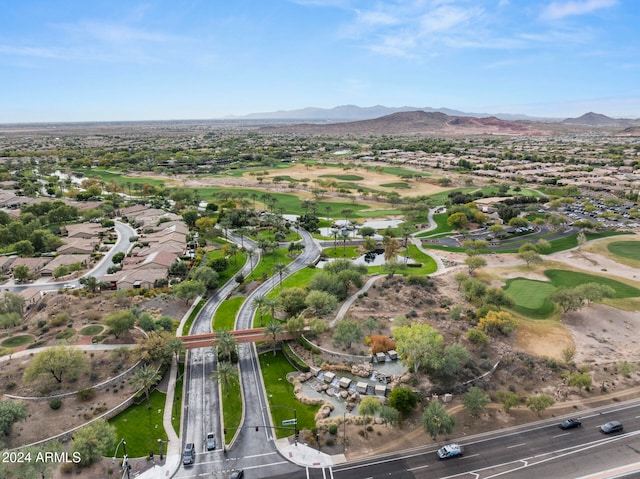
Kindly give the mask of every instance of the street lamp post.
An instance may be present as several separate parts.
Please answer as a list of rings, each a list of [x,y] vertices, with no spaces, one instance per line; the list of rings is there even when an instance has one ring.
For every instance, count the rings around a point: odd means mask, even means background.
[[[168,440],[165,441],[161,439],[157,439],[157,441],[159,445],[160,457],[160,461],[164,460],[163,459],[163,445],[164,443],[168,443]]]
[[[123,447],[123,457],[122,468],[123,472],[122,477],[126,474],[127,479],[130,479],[130,473],[131,467],[128,462],[128,456],[126,450],[126,442],[124,438],[118,443],[113,457],[114,461],[120,445],[124,446]]]
[[[287,409],[293,411],[294,417],[293,421],[294,437],[294,443],[297,447],[298,442],[298,438],[297,419],[297,410],[294,408],[287,407],[285,406],[273,405],[269,407],[276,408],[280,408]]]

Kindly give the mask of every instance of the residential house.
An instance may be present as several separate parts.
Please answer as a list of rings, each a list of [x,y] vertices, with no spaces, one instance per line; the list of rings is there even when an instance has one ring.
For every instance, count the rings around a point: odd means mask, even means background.
[[[91,262],[91,255],[87,254],[62,254],[57,256],[51,261],[41,269],[41,275],[46,276],[52,276],[55,269],[61,266],[68,266],[72,264],[79,263],[85,268],[88,268]]]

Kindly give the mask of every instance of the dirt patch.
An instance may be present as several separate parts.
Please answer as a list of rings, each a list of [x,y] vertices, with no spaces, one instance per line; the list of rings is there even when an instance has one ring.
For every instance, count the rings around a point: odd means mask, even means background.
[[[27,406],[28,419],[15,424],[12,434],[5,439],[6,447],[16,447],[45,439],[64,432],[74,427],[79,426],[113,408],[136,392],[125,378],[114,383],[110,387],[87,396],[84,400],[77,393],[61,399],[62,406],[55,410],[50,407],[50,400],[18,400]],[[134,364],[134,359],[128,354],[120,354],[109,351],[85,351],[88,369],[73,381],[65,381],[59,384],[52,377],[27,383],[22,380],[25,369],[32,360],[32,356],[16,358],[2,363],[0,378],[0,391],[6,394],[29,397],[34,396],[43,397],[86,389],[118,375]]]

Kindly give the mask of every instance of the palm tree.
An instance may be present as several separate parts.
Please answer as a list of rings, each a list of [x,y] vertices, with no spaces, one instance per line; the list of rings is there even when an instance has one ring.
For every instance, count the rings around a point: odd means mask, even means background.
[[[288,270],[286,263],[278,262],[273,265],[273,273],[279,275],[279,278],[280,292],[282,292],[282,282],[283,274],[287,274]]]
[[[266,305],[265,304],[266,299],[264,295],[261,295],[257,296],[253,299],[252,306],[256,308],[258,311],[260,315],[260,326],[264,325],[263,324],[263,312],[262,308]]]
[[[255,256],[255,252],[253,249],[249,248],[248,247],[245,251],[250,260],[250,265],[252,270],[253,268],[253,257]]]
[[[150,365],[143,365],[135,371],[131,378],[132,383],[136,389],[144,389],[147,402],[147,408],[151,409],[150,400],[150,390],[161,378],[161,376],[157,369],[154,368]]]
[[[238,369],[231,362],[225,361],[220,361],[217,368],[212,374],[210,379],[219,384],[226,396],[228,395],[229,389],[232,385],[236,384],[238,380]]]
[[[275,320],[275,310],[278,304],[278,303],[277,299],[271,298],[266,297],[264,300],[264,306],[269,308],[270,309],[271,317],[272,320]]]
[[[264,333],[265,337],[269,338],[273,344],[273,351],[274,357],[276,354],[276,350],[277,336],[282,334],[283,330],[282,326],[278,321],[273,319],[265,328]]]
[[[343,243],[343,257],[346,257],[346,242],[349,238],[349,234],[348,230],[342,230],[340,233],[340,237]]]
[[[227,359],[227,361],[231,361],[232,355],[235,350],[237,345],[237,341],[236,337],[232,335],[230,331],[226,330],[216,331],[216,340],[212,347],[215,353],[216,348],[218,353],[218,354]]]
[[[174,354],[177,362],[181,353],[185,350],[184,343],[179,338],[175,337],[167,341],[166,347]]]

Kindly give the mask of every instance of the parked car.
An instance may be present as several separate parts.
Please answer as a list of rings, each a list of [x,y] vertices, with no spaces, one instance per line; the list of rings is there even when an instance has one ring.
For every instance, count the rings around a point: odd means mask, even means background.
[[[582,426],[582,424],[580,420],[576,418],[571,418],[564,421],[559,424],[560,429],[566,430],[567,429],[577,428]]]
[[[619,421],[610,421],[600,426],[600,431],[605,434],[607,434],[624,431],[623,430],[623,426],[621,422]]]
[[[194,443],[187,443],[184,450],[183,455],[183,465],[186,465],[185,466],[194,464],[195,460],[195,450]]]
[[[244,475],[243,470],[241,469],[239,470],[233,470],[231,474],[230,479],[243,479]]]
[[[454,444],[449,444],[444,446],[437,451],[437,455],[439,459],[446,459],[454,457],[463,455],[463,448],[458,444],[452,443]]]
[[[216,442],[215,435],[212,433],[208,433],[206,437],[206,448],[208,451],[215,450],[216,448]]]

